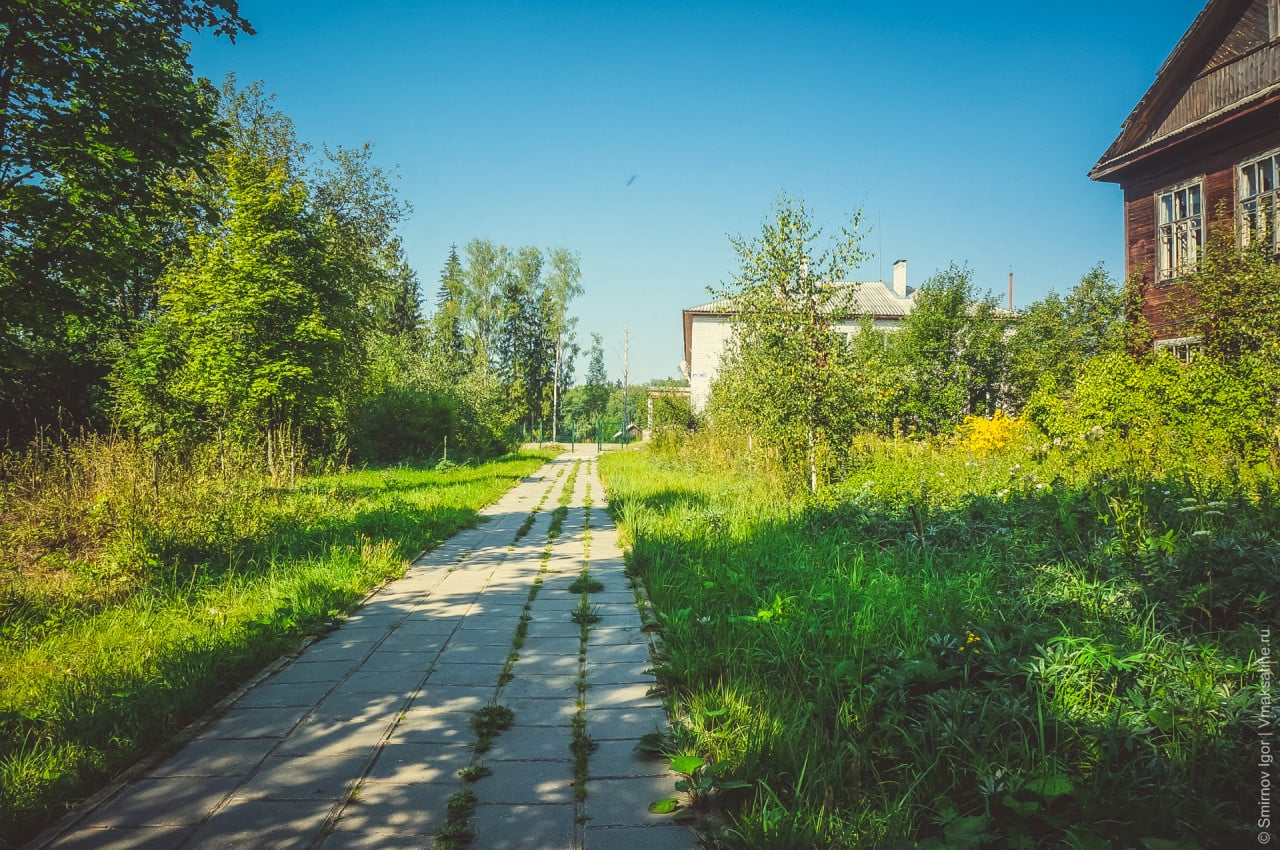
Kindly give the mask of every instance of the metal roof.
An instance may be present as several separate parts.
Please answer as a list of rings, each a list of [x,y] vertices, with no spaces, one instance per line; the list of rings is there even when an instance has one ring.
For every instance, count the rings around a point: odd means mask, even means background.
[[[900,298],[881,281],[839,281],[831,285],[844,291],[833,302],[843,301],[847,302],[837,311],[844,317],[855,317],[867,315],[886,317],[904,317],[911,312],[914,302],[911,296]],[[736,312],[733,298],[722,298],[685,310],[689,313],[726,314]]]

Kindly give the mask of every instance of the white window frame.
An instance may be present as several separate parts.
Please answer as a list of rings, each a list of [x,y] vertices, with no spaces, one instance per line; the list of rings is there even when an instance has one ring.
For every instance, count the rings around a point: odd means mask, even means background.
[[[1155,195],[1156,220],[1157,282],[1168,282],[1196,268],[1204,243],[1203,176],[1158,191]]]
[[[1266,238],[1262,234],[1269,231],[1270,244],[1273,250],[1280,246],[1280,218],[1275,214],[1280,200],[1280,147],[1251,157],[1236,166],[1237,223],[1242,247],[1247,247],[1257,238]]]
[[[1200,355],[1203,343],[1202,337],[1198,336],[1183,337],[1158,340],[1154,342],[1153,347],[1156,352],[1166,351],[1183,363],[1189,363]]]

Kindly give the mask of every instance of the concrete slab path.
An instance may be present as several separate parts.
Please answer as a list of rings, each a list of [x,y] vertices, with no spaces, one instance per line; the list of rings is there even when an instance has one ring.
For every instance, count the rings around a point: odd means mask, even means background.
[[[589,451],[557,458],[480,513],[487,521],[460,533],[415,563],[404,578],[385,586],[340,627],[258,681],[149,773],[122,783],[28,846],[28,850],[188,850],[192,848],[322,848],[326,850],[433,847],[453,795],[468,787],[475,795],[471,847],[486,850],[684,850],[696,846],[690,831],[648,811],[649,802],[673,794],[675,776],[634,748],[641,735],[667,728],[661,701],[651,696],[650,651],[596,470],[594,446]],[[514,711],[514,723],[479,754],[471,721],[482,707],[499,705]],[[604,588],[587,596],[588,611],[599,619],[584,633],[574,614],[584,597],[570,586],[586,571]],[[585,789],[575,779],[575,727],[596,744],[587,758]],[[557,536],[548,535],[562,495],[568,508]],[[489,774],[468,783],[458,771],[483,767]]]

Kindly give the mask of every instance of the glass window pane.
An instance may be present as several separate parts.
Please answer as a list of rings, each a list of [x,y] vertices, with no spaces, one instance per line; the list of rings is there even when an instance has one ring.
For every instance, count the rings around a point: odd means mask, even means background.
[[[1167,193],[1160,196],[1160,224],[1168,224],[1173,220],[1172,193]]]
[[[1269,158],[1258,163],[1258,172],[1259,192],[1265,192],[1273,190],[1275,185],[1274,180],[1274,162]]]
[[[1198,216],[1201,212],[1201,191],[1199,186],[1195,186],[1188,189],[1188,194],[1190,201],[1190,206],[1189,215]]]
[[[1243,166],[1241,170],[1240,191],[1241,198],[1245,199],[1253,197],[1257,194],[1256,177],[1256,167],[1251,164]]]

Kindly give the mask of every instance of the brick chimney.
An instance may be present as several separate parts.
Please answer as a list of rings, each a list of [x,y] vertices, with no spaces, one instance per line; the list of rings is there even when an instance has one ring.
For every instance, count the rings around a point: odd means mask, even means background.
[[[892,289],[896,296],[900,298],[907,298],[907,261],[904,259],[899,259],[893,263],[893,276]]]

